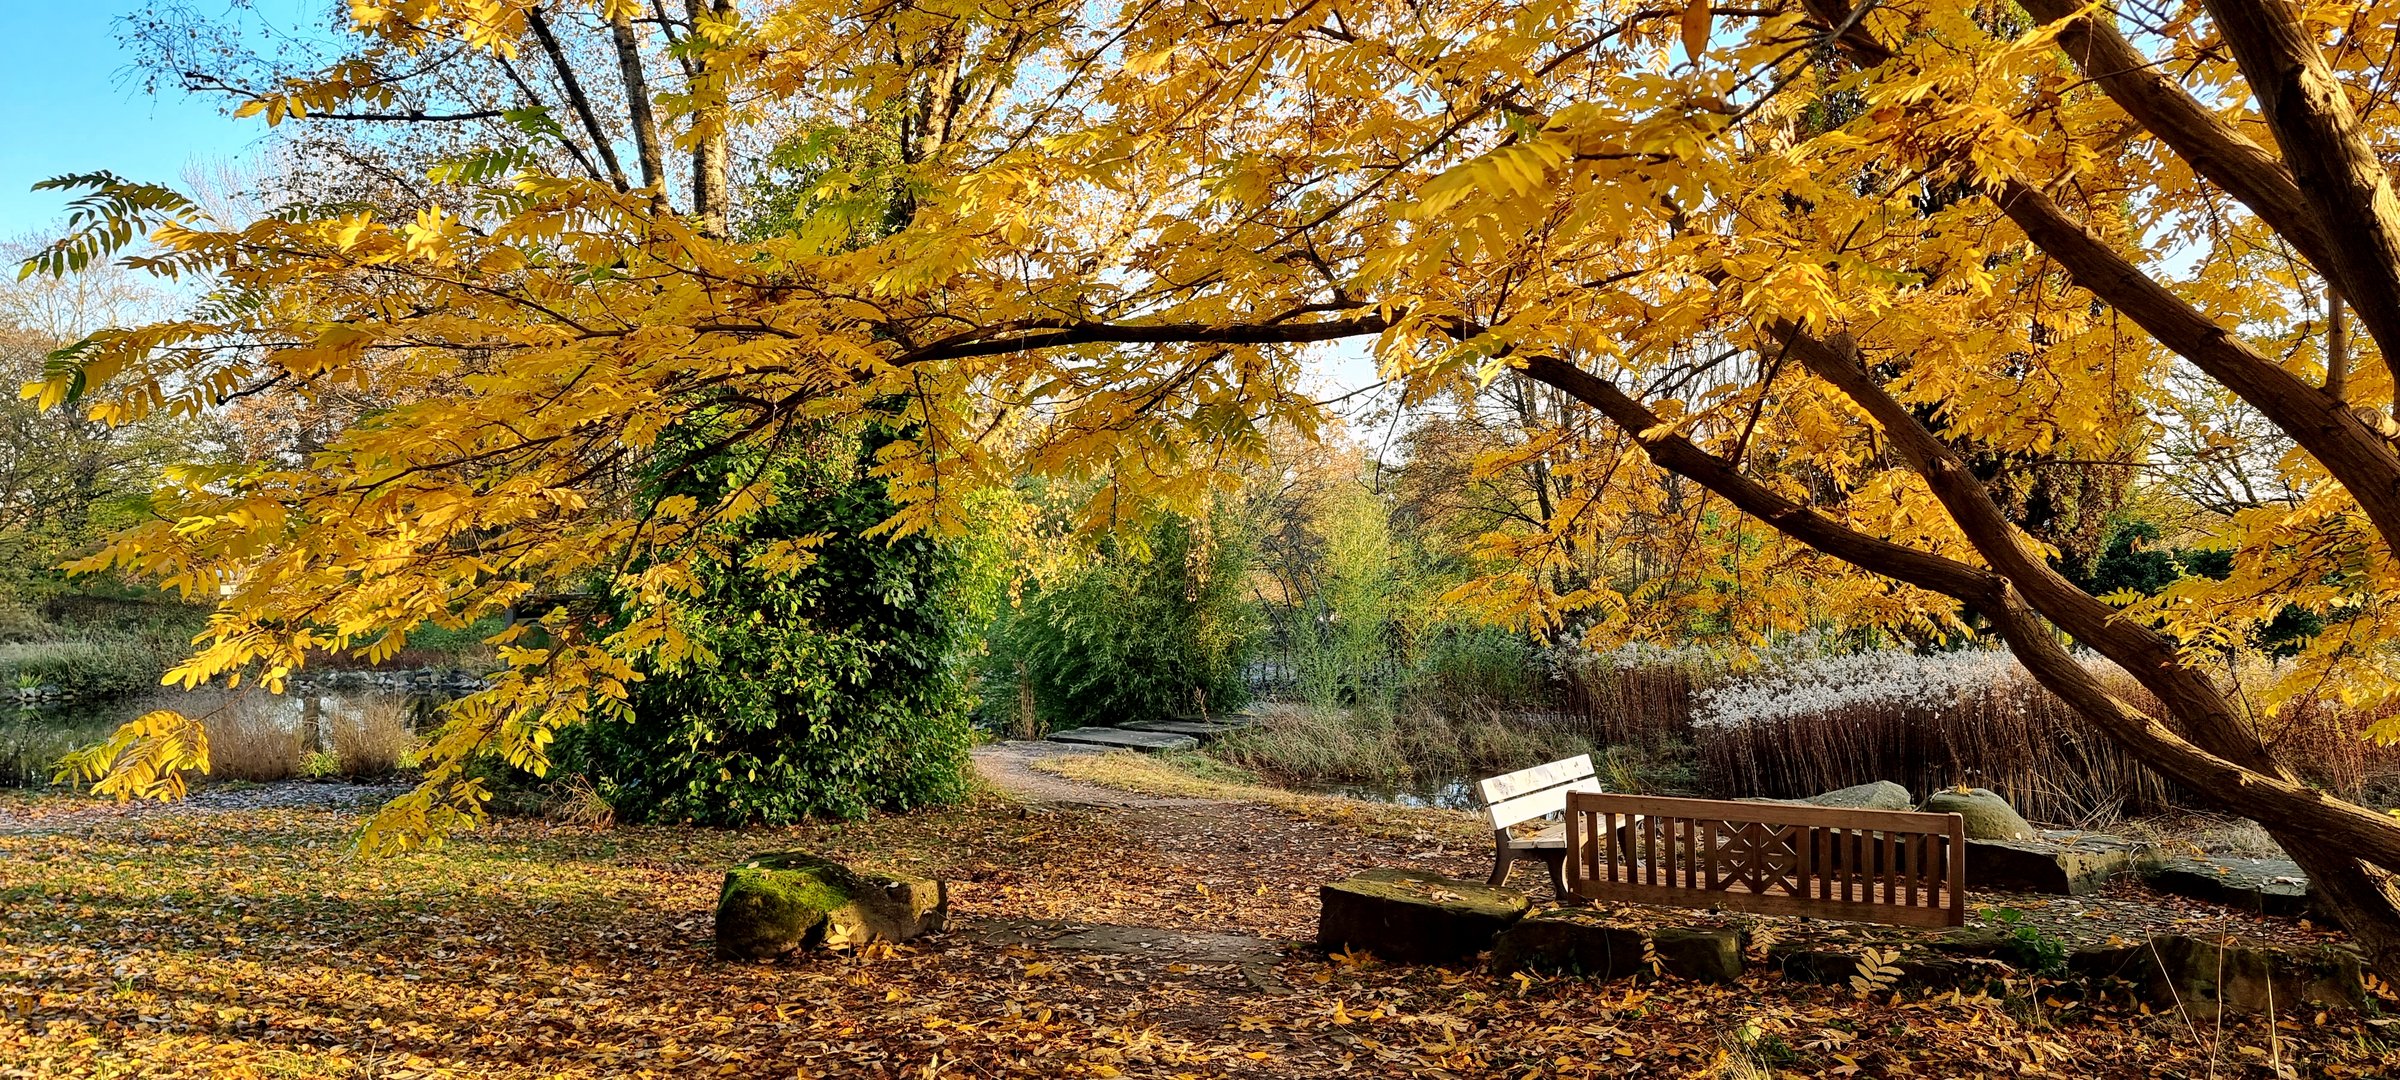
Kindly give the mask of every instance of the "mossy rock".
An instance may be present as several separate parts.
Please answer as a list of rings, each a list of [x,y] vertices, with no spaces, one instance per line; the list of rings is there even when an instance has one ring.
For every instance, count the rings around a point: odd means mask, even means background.
[[[2041,833],[2028,822],[2003,798],[1989,789],[1975,788],[1964,792],[1950,790],[1931,794],[1920,809],[1929,813],[1955,813],[1964,817],[1964,833],[1969,839],[2021,841],[2041,839]]]
[[[805,949],[827,946],[858,946],[874,941],[901,941],[941,929],[947,912],[946,888],[938,880],[897,878],[858,871],[803,851],[761,854],[727,871],[716,914],[716,950],[725,959],[765,959]]]
[[[2210,1017],[2221,1009],[2239,1013],[2266,1013],[2306,1006],[2362,1007],[2370,1000],[2362,979],[2363,965],[2358,953],[2346,947],[2279,948],[2236,939],[2210,940],[2181,935],[2164,935],[2142,942],[2077,949],[2068,959],[2072,971],[2094,983],[2124,986],[2155,1009],[2179,1009]]]
[[[1390,961],[1414,963],[1447,963],[1471,957],[1491,947],[1496,935],[1525,916],[1531,905],[1526,894],[1488,884],[1418,871],[1379,868],[1321,887],[1320,945],[1329,951],[1361,949]]]

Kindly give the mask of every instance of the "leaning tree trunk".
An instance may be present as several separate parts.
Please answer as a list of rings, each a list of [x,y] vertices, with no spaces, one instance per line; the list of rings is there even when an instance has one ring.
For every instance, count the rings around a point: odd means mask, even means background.
[[[2156,771],[2227,811],[2259,821],[2315,880],[2324,903],[2362,949],[2369,964],[2386,979],[2400,979],[2400,900],[2379,867],[2400,866],[2400,821],[2310,790],[2296,781],[2234,723],[2220,693],[2149,628],[2121,619],[2080,590],[2060,594],[2048,565],[2026,556],[2001,518],[1999,544],[1989,531],[1998,510],[1956,459],[1859,369],[1845,350],[1800,335],[1794,350],[1889,425],[1895,447],[1922,473],[1992,566],[1971,565],[1858,532],[1767,488],[1676,432],[1674,426],[1608,380],[1552,356],[1526,361],[1526,373],[1595,409],[1635,440],[1657,466],[1692,480],[1792,538],[1863,569],[1956,599],[1987,615],[2037,680]],[[2115,659],[2169,705],[2173,726],[2118,699],[2059,640],[2055,622]],[[2071,597],[2081,597],[2105,613],[2097,623]],[[2029,602],[2021,585],[2046,598],[2048,610]]]

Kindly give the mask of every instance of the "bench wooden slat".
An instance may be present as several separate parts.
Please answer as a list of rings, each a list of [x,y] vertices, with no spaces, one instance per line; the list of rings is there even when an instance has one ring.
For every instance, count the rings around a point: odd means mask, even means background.
[[[1563,795],[1568,820],[1564,834],[1569,891],[1591,899],[1932,926],[1964,925],[1964,818],[1954,815],[1573,792]]]
[[[1585,792],[1598,793],[1603,790],[1596,778],[1588,777],[1567,781],[1563,785],[1533,792],[1488,805],[1487,811],[1494,829],[1505,829],[1537,818],[1564,812],[1569,792]]]
[[[1478,781],[1479,793],[1487,806],[1501,804],[1517,797],[1595,775],[1595,770],[1588,754],[1552,762]]]

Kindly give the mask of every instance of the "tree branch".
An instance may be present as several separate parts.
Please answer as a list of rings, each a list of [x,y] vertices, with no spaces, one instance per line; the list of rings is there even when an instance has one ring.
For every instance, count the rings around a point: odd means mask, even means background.
[[[2013,179],[1993,196],[2002,210],[2045,252],[2067,269],[2074,280],[2257,409],[2314,456],[2359,503],[2389,549],[2400,546],[2400,456],[2382,433],[2369,427],[2355,411],[2287,371],[2175,295],[2059,209],[2044,193]]]
[[[2302,194],[2329,241],[2330,265],[2319,266],[2340,282],[2344,296],[2400,383],[2400,200],[2342,86],[2297,7],[2288,0],[2207,0],[2206,6],[2249,85]]]
[[[609,179],[619,191],[629,190],[629,185],[611,140],[601,125],[579,81],[544,16],[535,8],[526,11],[527,22],[552,63],[573,110],[594,145],[596,152],[605,166]]]

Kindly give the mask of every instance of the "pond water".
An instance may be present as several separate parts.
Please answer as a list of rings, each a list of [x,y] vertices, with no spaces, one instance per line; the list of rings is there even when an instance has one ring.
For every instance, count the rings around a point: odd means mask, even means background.
[[[1411,807],[1475,811],[1482,807],[1475,790],[1473,779],[1465,776],[1443,776],[1415,779],[1397,783],[1292,785],[1293,790],[1391,803]]]
[[[48,785],[57,759],[70,751],[96,743],[127,722],[153,710],[170,709],[208,720],[214,743],[226,730],[287,740],[301,752],[324,749],[328,732],[341,725],[396,724],[413,727],[427,717],[449,694],[405,692],[368,688],[311,689],[287,695],[205,689],[190,692],[165,689],[147,694],[97,701],[0,703],[0,788]]]

